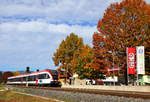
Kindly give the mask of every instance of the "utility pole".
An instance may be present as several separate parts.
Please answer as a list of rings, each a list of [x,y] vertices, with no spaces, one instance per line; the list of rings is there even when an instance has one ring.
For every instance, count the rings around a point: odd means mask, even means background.
[[[68,72],[68,66],[65,62],[66,66],[65,71],[65,84],[67,84],[67,80]]]
[[[114,80],[113,84],[115,87],[115,78],[114,65],[114,48],[112,53],[113,57],[113,80]]]

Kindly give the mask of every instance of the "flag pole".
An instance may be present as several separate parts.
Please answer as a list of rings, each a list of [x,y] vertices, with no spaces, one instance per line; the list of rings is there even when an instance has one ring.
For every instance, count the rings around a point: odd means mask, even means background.
[[[126,85],[128,85],[128,79],[129,81],[128,72],[128,47],[127,47],[126,51],[127,57],[127,61],[126,59],[127,63],[127,66],[126,71],[127,69],[126,73],[127,77],[127,81]]]
[[[138,78],[139,80],[138,76],[137,63],[136,64],[136,69],[137,79],[136,77],[137,83],[135,84],[139,85]],[[137,61],[137,46],[136,48],[136,63]]]

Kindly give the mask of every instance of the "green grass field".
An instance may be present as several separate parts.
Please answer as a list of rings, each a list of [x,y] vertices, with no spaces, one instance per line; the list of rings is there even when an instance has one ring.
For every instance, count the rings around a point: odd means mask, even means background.
[[[0,91],[0,102],[56,102],[52,100],[49,100],[43,99],[36,97],[30,96],[17,93],[13,91],[7,90],[8,91],[4,90],[6,91]],[[2,86],[0,86],[0,90],[3,90],[5,88]]]

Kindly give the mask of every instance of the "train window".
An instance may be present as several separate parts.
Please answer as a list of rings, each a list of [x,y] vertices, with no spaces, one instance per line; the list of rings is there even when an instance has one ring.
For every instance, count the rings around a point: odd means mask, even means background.
[[[41,79],[45,79],[45,74],[39,74],[38,78]]]
[[[15,77],[14,79],[14,82],[17,81]]]
[[[21,78],[11,78],[13,79],[8,79],[9,82],[12,82],[21,81]]]
[[[58,80],[58,72],[55,70],[51,70],[53,79],[56,80]]]
[[[19,78],[16,78],[16,81],[19,81]]]
[[[13,83],[15,80],[13,79],[15,78],[11,79]]]
[[[51,78],[50,77],[47,73],[45,79]]]
[[[10,79],[10,82],[13,82],[14,80],[15,79]]]
[[[39,74],[38,77],[38,79],[46,79],[50,78],[48,74]]]
[[[21,81],[21,76],[19,79],[18,77],[18,81]]]
[[[28,81],[35,81],[36,80],[36,76],[34,75],[35,76],[30,76],[28,77]]]
[[[28,81],[32,81],[32,76],[28,76]]]
[[[24,77],[23,76],[22,81],[26,81],[26,77]]]
[[[15,81],[21,81],[21,78],[15,78]]]
[[[16,81],[19,81],[18,77],[17,79],[16,77]]]
[[[36,75],[32,76],[32,81],[35,81],[36,80],[36,76],[34,76]]]
[[[11,79],[10,78],[10,82],[13,82],[15,80]]]
[[[35,82],[36,79],[36,75],[34,75],[33,79]]]

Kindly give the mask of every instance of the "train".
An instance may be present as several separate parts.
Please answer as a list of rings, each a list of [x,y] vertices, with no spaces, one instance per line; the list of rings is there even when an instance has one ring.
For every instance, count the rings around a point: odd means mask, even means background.
[[[8,77],[7,84],[10,85],[19,85],[34,86],[56,86],[61,87],[62,84],[61,83],[58,79],[59,75],[57,71],[55,70],[46,69],[46,70],[35,72],[25,74],[14,76]]]

